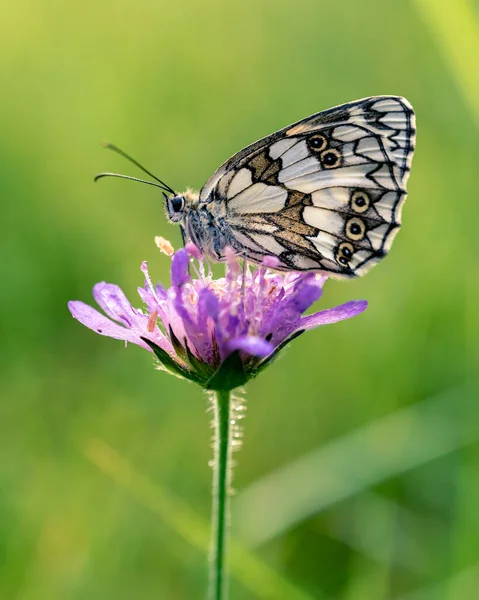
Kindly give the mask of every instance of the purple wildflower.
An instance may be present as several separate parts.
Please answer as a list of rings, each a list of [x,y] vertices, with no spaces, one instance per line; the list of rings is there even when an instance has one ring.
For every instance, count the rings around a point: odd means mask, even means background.
[[[145,276],[145,285],[137,290],[147,309],[133,308],[120,288],[115,284],[99,283],[93,287],[93,296],[107,317],[81,301],[71,301],[68,306],[72,315],[84,325],[102,335],[131,342],[155,353],[163,367],[210,389],[231,388],[244,383],[269,363],[286,343],[307,329],[347,319],[365,311],[367,301],[354,301],[307,316],[302,315],[321,295],[326,277],[314,273],[274,272],[275,261],[273,257],[267,259],[264,266],[246,269],[244,274],[232,252],[228,257],[225,278],[216,279],[206,274],[202,257],[195,246],[189,244],[172,255],[171,287],[153,286],[145,262],[141,268]],[[172,254],[172,248],[165,241],[161,245],[166,254]],[[196,272],[196,279],[190,275],[190,269]]]

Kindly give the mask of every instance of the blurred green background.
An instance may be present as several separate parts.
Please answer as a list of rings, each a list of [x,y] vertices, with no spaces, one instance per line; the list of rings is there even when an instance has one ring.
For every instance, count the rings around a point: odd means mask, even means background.
[[[198,388],[155,371],[146,351],[94,335],[70,318],[66,305],[69,299],[91,300],[91,286],[101,280],[119,283],[134,301],[145,258],[155,279],[168,281],[168,261],[153,245],[158,233],[179,246],[179,231],[165,223],[160,193],[146,186],[112,180],[93,185],[93,174],[107,169],[138,175],[132,166],[100,146],[105,138],[121,146],[175,188],[200,187],[224,159],[254,140],[323,108],[373,94],[399,94],[409,98],[417,112],[418,140],[401,231],[387,260],[360,281],[327,283],[321,307],[364,297],[371,307],[359,318],[310,332],[293,343],[284,357],[248,386],[245,445],[236,458],[231,599],[466,600],[476,597],[479,584],[479,496],[478,291],[479,3],[447,0],[327,2],[323,0],[166,1],[88,0],[73,4],[52,0],[4,2],[0,30],[1,107],[0,118],[1,267],[0,598],[8,600],[108,600],[193,599],[205,597],[210,493],[210,430],[206,399]]]

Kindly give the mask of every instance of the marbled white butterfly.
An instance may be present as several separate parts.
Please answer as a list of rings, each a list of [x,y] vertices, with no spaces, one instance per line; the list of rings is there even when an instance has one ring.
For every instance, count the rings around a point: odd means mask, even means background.
[[[345,104],[313,115],[255,142],[230,158],[213,174],[199,193],[189,191],[179,194],[121,151],[111,146],[156,179],[164,191],[167,214],[171,222],[180,223],[184,241],[192,241],[203,254],[215,261],[223,260],[225,247],[231,247],[248,262],[261,263],[265,256],[275,256],[279,260],[278,269],[321,271],[341,277],[361,276],[386,255],[401,224],[401,211],[406,195],[406,184],[409,174],[415,142],[415,117],[412,107],[404,98],[392,96],[376,96]],[[97,177],[118,174],[104,173]]]

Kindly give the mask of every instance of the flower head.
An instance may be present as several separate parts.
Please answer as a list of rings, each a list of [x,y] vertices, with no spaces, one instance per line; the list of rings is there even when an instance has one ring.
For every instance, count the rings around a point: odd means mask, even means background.
[[[226,276],[217,280],[206,274],[202,256],[194,245],[190,244],[172,254],[171,244],[157,237],[157,244],[166,254],[171,255],[171,286],[167,288],[152,284],[146,262],[141,265],[145,278],[145,285],[137,290],[146,308],[134,308],[117,285],[101,282],[93,287],[93,296],[105,315],[80,301],[69,301],[70,313],[85,326],[102,335],[131,342],[155,353],[163,368],[194,381],[208,389],[230,389],[243,384],[266,366],[290,340],[307,330],[320,325],[332,323],[352,317],[364,311],[367,305],[367,301],[354,301],[306,316],[302,314],[320,297],[326,277],[314,273],[276,272],[270,269],[276,266],[274,257],[266,258],[264,266],[242,269],[232,251],[227,255]]]

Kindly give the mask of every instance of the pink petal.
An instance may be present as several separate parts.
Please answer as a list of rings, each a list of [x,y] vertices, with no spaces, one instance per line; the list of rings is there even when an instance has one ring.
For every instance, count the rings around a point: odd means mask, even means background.
[[[351,301],[341,305],[301,318],[297,329],[309,329],[321,325],[331,324],[334,323],[351,318],[363,312],[367,308],[368,304],[366,300],[360,300],[356,301]]]
[[[227,347],[229,351],[240,350],[252,356],[265,357],[272,353],[274,349],[274,345],[259,337],[246,335],[239,337],[228,342]]]
[[[137,325],[141,322],[138,318],[138,315],[119,286],[103,282],[99,282],[93,288],[93,295],[97,303],[108,316],[115,321],[123,323],[129,327]]]
[[[171,268],[171,282],[174,287],[180,287],[187,283],[190,279],[189,270],[188,272],[189,262],[189,257],[187,252],[184,248],[180,248],[173,256]]]
[[[188,254],[199,261],[201,261],[203,258],[201,253],[197,246],[191,242],[188,242],[185,246],[185,248]]]
[[[133,330],[120,326],[109,319],[90,306],[80,301],[69,301],[68,307],[73,317],[85,326],[101,335],[130,342],[138,345],[150,351],[150,347],[141,340],[139,336]]]

